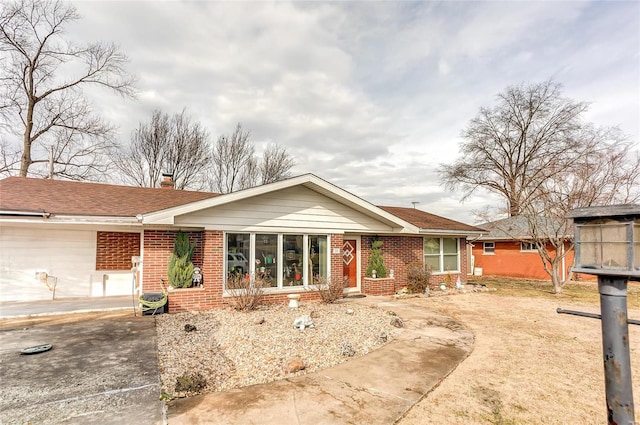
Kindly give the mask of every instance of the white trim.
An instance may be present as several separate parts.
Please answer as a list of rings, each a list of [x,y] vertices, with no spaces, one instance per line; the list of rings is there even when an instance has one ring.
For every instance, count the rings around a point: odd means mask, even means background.
[[[485,241],[487,242],[482,242],[483,244],[483,255],[495,255],[495,241]],[[493,244],[493,251],[491,252],[486,251],[486,244]]]
[[[326,252],[327,258],[327,276],[331,276],[331,235],[320,232],[301,233],[297,232],[223,232],[223,259],[224,263],[222,271],[223,292],[232,291],[226,288],[228,272],[227,258],[228,254],[228,234],[248,234],[250,243],[249,249],[248,270],[251,279],[256,279],[256,271],[255,262],[256,258],[257,236],[268,234],[277,236],[276,252],[275,255],[276,267],[275,276],[276,286],[263,288],[266,293],[282,291],[287,292],[295,292],[295,288],[306,289],[314,287],[312,277],[308,271],[309,239],[310,236],[325,236],[327,240]],[[302,254],[303,264],[301,265],[302,281],[302,285],[290,286],[284,286],[283,280],[285,259],[284,246],[284,240],[287,235],[302,236]]]
[[[536,247],[535,246],[535,242],[526,242],[520,241],[520,252],[523,253],[538,253],[538,251]],[[526,244],[530,246],[531,246],[535,247],[531,249],[524,249],[524,245]]]
[[[356,287],[351,287],[345,288],[345,292],[348,293],[354,292],[357,293],[361,292],[361,287],[362,283],[361,279],[362,273],[362,264],[361,260],[362,258],[361,235],[352,235],[350,236],[344,236],[343,241],[346,239],[351,240],[355,240],[356,242]],[[343,266],[343,261],[341,256],[341,266]]]
[[[432,271],[432,275],[442,275],[452,273],[461,273],[461,242],[462,238],[451,237],[441,236],[435,237],[423,236],[423,250],[422,257],[424,262],[426,255],[434,258],[437,254],[426,254],[424,248],[424,243],[425,239],[439,239],[439,252],[438,256],[439,262],[439,271]],[[444,261],[445,255],[444,250],[444,246],[443,239],[456,239],[457,263],[457,270],[444,270]],[[453,255],[449,253],[448,255]],[[424,264],[426,265],[426,261]]]
[[[297,177],[240,191],[229,193],[152,213],[146,214],[142,220],[142,224],[174,224],[176,216],[182,215],[217,206],[301,185],[337,201],[393,227],[394,233],[419,233],[420,229],[412,224],[401,219],[390,213],[334,185],[323,180],[312,174],[306,174]]]

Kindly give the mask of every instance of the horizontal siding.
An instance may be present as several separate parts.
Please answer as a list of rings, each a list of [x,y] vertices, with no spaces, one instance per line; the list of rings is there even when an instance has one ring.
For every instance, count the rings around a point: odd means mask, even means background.
[[[176,218],[176,225],[207,226],[219,229],[251,229],[264,228],[285,230],[289,229],[293,230],[302,229],[325,231],[329,230],[386,232],[391,231],[391,227],[364,214],[307,188],[301,187],[296,187],[287,189],[196,212],[182,216]]]
[[[11,227],[3,224],[0,228],[0,296],[2,300],[17,300],[50,299],[52,295],[44,284],[36,279],[36,272],[45,272],[49,275],[57,277],[56,297],[90,296],[91,275],[95,270],[96,246],[96,232],[85,230],[32,229],[20,227]]]

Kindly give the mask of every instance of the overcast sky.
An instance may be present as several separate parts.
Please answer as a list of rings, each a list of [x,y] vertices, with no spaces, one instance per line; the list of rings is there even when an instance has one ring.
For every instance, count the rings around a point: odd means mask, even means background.
[[[472,211],[488,204],[499,204],[499,199],[481,195],[460,203],[461,194],[444,192],[435,171],[439,163],[451,162],[457,157],[461,131],[482,106],[492,106],[497,94],[510,85],[540,82],[552,78],[564,85],[565,96],[592,103],[587,118],[601,125],[617,125],[637,142],[640,138],[640,1],[603,2],[551,1],[486,2],[474,1],[420,2],[245,2],[75,1],[82,19],[68,29],[68,35],[76,40],[116,42],[131,59],[129,70],[138,77],[138,100],[128,101],[103,93],[90,93],[98,111],[120,126],[120,142],[128,143],[131,131],[156,108],[172,114],[185,108],[208,129],[214,141],[220,134],[232,132],[239,121],[251,133],[259,149],[271,141],[285,146],[297,162],[293,174],[313,173],[377,205],[411,206],[417,200],[419,209],[474,224]]]

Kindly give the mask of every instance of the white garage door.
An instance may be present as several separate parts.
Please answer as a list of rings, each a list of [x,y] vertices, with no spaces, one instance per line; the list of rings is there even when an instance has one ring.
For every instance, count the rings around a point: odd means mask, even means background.
[[[55,292],[56,298],[71,297],[86,297],[92,295],[91,286],[92,273],[95,273],[96,251],[96,231],[88,230],[70,230],[15,227],[4,224],[0,226],[0,301],[26,301],[52,298],[52,294],[43,279],[38,279],[37,275],[43,278],[43,273],[58,278]]]

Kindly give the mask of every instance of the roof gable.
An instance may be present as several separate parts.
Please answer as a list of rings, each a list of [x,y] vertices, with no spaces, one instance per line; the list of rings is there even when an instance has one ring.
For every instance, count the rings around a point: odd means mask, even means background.
[[[0,181],[0,212],[43,213],[65,215],[120,217],[134,217],[139,214],[146,214],[218,196],[214,193],[187,191],[157,188],[147,188],[83,182],[19,177],[10,177]]]
[[[174,224],[177,217],[197,211],[219,206],[294,187],[301,186],[314,191],[326,197],[339,202],[359,212],[367,215],[387,224],[397,232],[418,233],[419,229],[415,226],[399,217],[379,208],[372,204],[312,174],[306,174],[296,177],[223,195],[218,197],[183,206],[179,206],[145,216],[143,220],[144,224]]]

